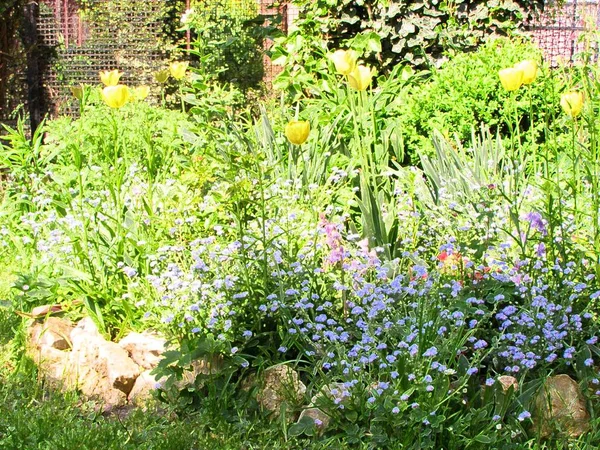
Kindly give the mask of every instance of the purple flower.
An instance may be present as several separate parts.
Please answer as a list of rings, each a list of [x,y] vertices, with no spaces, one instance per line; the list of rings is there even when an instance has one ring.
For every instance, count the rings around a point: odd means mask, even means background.
[[[584,361],[585,366],[589,367],[592,366],[593,366],[594,362],[595,361],[591,358],[589,358]]]
[[[473,347],[475,350],[480,349],[487,347],[488,343],[484,340],[480,339],[475,343]]]
[[[438,351],[436,347],[430,347],[430,348],[426,350],[423,354],[423,357],[433,357],[437,355]]]
[[[519,414],[518,419],[519,421],[523,421],[530,418],[531,417],[531,413],[527,411],[523,411],[523,412]]]
[[[540,232],[544,235],[546,235],[547,234],[545,222],[540,213],[536,212],[531,212],[526,215],[526,220],[528,220],[529,221],[532,228]]]
[[[398,414],[400,411],[401,410],[397,407],[395,407],[392,409],[392,413],[394,414]]]

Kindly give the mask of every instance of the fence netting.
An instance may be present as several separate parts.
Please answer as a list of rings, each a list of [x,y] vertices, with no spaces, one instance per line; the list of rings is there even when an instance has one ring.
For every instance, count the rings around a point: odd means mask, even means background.
[[[285,32],[299,12],[293,5],[284,2],[275,6],[271,0],[38,0],[39,9],[36,24],[37,53],[39,57],[39,82],[44,100],[39,104],[43,115],[75,114],[77,110],[69,88],[80,83],[97,84],[99,71],[117,68],[124,73],[123,82],[133,85],[154,83],[152,73],[166,66],[172,50],[189,42],[193,37],[178,30],[182,14],[190,7],[201,9],[215,1],[227,3],[227,17],[235,17],[237,7],[240,14],[248,14],[248,2],[255,1],[256,12],[262,19],[276,24]],[[575,0],[559,6],[548,6],[543,14],[527,26],[533,38],[543,50],[545,57],[552,65],[573,60],[578,53],[589,50],[596,54],[596,46],[580,38],[586,30],[597,29],[600,2]],[[18,0],[7,0],[8,6],[0,6],[0,122],[9,123],[15,118],[13,112],[27,103],[27,84],[36,81],[27,78],[27,54],[29,50],[23,43],[22,25],[17,5],[24,3]],[[265,54],[262,58],[262,80],[268,84],[279,71]],[[267,39],[263,44],[264,51],[269,48],[270,43]]]

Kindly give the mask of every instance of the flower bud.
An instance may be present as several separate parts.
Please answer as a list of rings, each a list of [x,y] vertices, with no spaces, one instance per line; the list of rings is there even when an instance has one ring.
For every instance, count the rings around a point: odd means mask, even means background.
[[[572,117],[578,116],[582,112],[584,100],[582,92],[566,92],[561,97],[560,104],[562,108],[566,114]]]
[[[518,89],[523,83],[523,77],[524,73],[523,70],[514,68],[507,68],[499,71],[499,76],[501,83],[505,90],[510,91],[514,91]]]
[[[333,62],[335,66],[337,72],[343,75],[350,75],[354,69],[356,64],[356,60],[352,51],[338,50],[331,54],[330,58]]]
[[[292,144],[299,145],[303,144],[307,139],[309,135],[310,129],[310,123],[307,121],[290,121],[285,128],[285,134],[288,139]]]
[[[116,69],[115,70],[109,71],[101,71],[100,74],[100,79],[102,83],[106,86],[116,86],[119,82],[120,79],[123,74]]]
[[[105,87],[102,91],[102,97],[104,101],[109,107],[114,108],[120,108],[126,104],[130,97],[129,90],[126,85],[117,85],[115,86],[109,86]]]
[[[351,74],[348,75],[348,80],[351,87],[359,91],[366,90],[370,84],[373,76],[371,69],[363,65],[360,65],[355,67]]]

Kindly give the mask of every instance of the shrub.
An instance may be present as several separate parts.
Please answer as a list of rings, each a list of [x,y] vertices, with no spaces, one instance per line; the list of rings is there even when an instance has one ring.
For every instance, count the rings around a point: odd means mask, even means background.
[[[396,114],[402,126],[407,151],[414,162],[418,161],[417,152],[429,153],[432,149],[431,138],[434,129],[451,138],[455,136],[462,142],[468,141],[473,130],[485,125],[494,136],[498,132],[505,137],[509,134],[508,123],[518,122],[519,133],[527,146],[542,140],[545,127],[558,112],[558,80],[542,65],[538,78],[533,84],[521,89],[516,97],[516,106],[510,107],[508,102],[513,96],[500,85],[498,71],[526,59],[541,61],[541,51],[532,44],[514,39],[499,39],[488,42],[471,54],[458,53],[438,69],[433,69],[427,81],[404,92],[398,100]]]

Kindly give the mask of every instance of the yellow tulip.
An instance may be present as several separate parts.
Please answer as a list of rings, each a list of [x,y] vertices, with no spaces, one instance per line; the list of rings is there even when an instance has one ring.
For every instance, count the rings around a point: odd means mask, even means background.
[[[102,91],[102,96],[104,101],[109,107],[114,108],[119,108],[125,105],[129,99],[130,96],[128,87],[124,85],[118,85],[114,86],[109,86],[105,87]]]
[[[363,65],[359,65],[354,68],[352,72],[348,76],[348,80],[351,87],[359,91],[366,90],[370,84],[373,76],[371,69]]]
[[[102,83],[106,86],[116,86],[119,82],[120,79],[123,74],[124,73],[120,73],[116,68],[115,70],[109,71],[101,71],[100,74],[100,78]]]
[[[514,91],[518,89],[523,84],[524,73],[522,69],[511,68],[507,68],[499,71],[499,76],[502,86],[508,91]]]
[[[171,76],[176,79],[178,80],[184,78],[189,63],[187,62],[174,62],[170,64],[169,68]]]
[[[331,54],[330,58],[333,62],[335,66],[337,72],[343,75],[350,75],[354,69],[356,65],[356,60],[352,51],[338,50]]]
[[[524,60],[515,65],[514,68],[519,70],[519,69],[523,71],[523,76],[522,83],[525,85],[531,84],[535,80],[537,76],[538,66],[536,62],[532,60]]]
[[[148,97],[150,91],[148,86],[144,85],[134,88],[133,93],[133,97],[137,100],[143,100]]]
[[[582,92],[566,92],[561,97],[560,104],[562,108],[566,114],[572,117],[578,116],[581,112],[583,108],[584,98]]]
[[[166,83],[170,75],[169,70],[164,69],[166,70],[161,70],[154,73],[154,77],[156,81],[162,84]]]
[[[285,128],[285,134],[288,139],[292,144],[299,145],[303,144],[307,140],[310,130],[310,123],[307,121],[290,121]]]
[[[79,84],[78,86],[71,86],[70,89],[73,96],[80,101],[82,101],[84,92],[84,88],[83,84]]]

